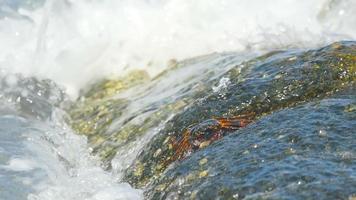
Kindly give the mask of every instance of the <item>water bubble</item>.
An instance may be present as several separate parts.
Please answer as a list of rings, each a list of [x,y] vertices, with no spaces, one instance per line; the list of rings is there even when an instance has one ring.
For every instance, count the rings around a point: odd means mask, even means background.
[[[327,136],[327,132],[325,130],[321,129],[320,131],[319,129],[318,135],[322,137],[326,137]]]
[[[238,199],[239,198],[239,194],[237,193],[233,195],[233,197],[234,199]]]

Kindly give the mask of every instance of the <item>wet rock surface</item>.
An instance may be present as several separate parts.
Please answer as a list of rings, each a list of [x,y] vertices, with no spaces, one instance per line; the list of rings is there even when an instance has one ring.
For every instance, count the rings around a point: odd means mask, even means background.
[[[113,169],[123,174],[122,181],[128,182],[135,187],[146,189],[146,199],[280,199],[351,198],[355,193],[355,140],[354,136],[355,118],[356,42],[339,42],[319,49],[306,51],[294,50],[272,52],[253,59],[232,53],[213,54],[179,62],[173,62],[167,70],[152,78],[142,71],[135,72],[116,80],[103,80],[81,95],[83,97],[69,108],[69,122],[78,133],[86,135],[95,155],[99,155],[107,169],[111,169],[114,157],[118,160]]]
[[[355,142],[356,112],[349,109],[356,105],[356,89],[351,89],[346,92],[291,108],[285,109],[264,117],[247,127],[227,136],[204,149],[191,155],[190,157],[168,170],[146,193],[148,199],[347,199],[356,193],[356,173],[355,169],[356,149]]]
[[[86,135],[95,155],[97,155],[103,160],[103,167],[110,169],[112,159],[117,155],[125,157],[124,161],[120,161],[121,170],[125,170],[132,161],[129,157],[135,156],[142,146],[147,143],[150,139],[168,119],[176,113],[180,112],[198,98],[203,97],[210,87],[209,78],[219,76],[219,70],[225,70],[226,66],[234,62],[235,57],[228,55],[223,56],[217,55],[212,55],[178,63],[171,63],[171,66],[165,71],[152,78],[146,73],[142,71],[134,71],[123,77],[120,77],[114,80],[104,80],[95,84],[88,90],[83,93],[80,99],[67,109],[70,117],[68,122],[77,133]],[[204,62],[211,63],[206,66],[219,64],[224,67],[220,69],[213,68],[207,69],[199,63]],[[185,72],[188,67],[194,67],[190,74]],[[178,74],[182,74],[179,80],[176,80]],[[226,57],[230,58],[229,61],[225,61]]]
[[[193,124],[203,124],[208,120],[218,117],[231,118],[248,115],[250,120],[257,120],[261,117],[284,108],[291,107],[309,101],[322,98],[342,89],[346,86],[354,83],[356,76],[355,56],[356,48],[354,43],[336,43],[321,49],[304,52],[274,52],[241,64],[229,70],[219,78],[227,78],[230,82],[217,92],[212,91],[202,98],[197,100],[194,104],[168,121],[163,129],[155,136],[138,157],[132,167],[128,168],[125,180],[138,187],[144,187],[152,181],[160,177],[161,173],[165,171],[167,167],[175,161],[192,153],[192,149],[185,149],[190,146],[181,141],[187,140],[193,145],[197,135],[209,134],[212,130],[203,129],[197,133],[188,131]],[[223,130],[222,135],[230,134],[233,130]],[[176,143],[185,145],[182,147],[174,147]],[[182,148],[187,150],[182,153]]]

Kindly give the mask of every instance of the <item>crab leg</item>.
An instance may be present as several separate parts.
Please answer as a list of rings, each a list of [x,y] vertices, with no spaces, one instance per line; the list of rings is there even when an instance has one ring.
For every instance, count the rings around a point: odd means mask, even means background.
[[[220,126],[220,128],[227,129],[233,129],[231,130],[239,129],[239,128],[247,126],[248,124],[252,122],[253,121],[249,119],[237,118],[216,118]]]

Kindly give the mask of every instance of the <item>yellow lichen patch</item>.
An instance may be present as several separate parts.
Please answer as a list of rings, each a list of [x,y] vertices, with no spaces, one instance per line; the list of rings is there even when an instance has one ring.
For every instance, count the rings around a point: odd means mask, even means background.
[[[173,157],[169,156],[165,159],[167,162],[171,160],[172,158]]]
[[[153,156],[155,158],[161,154],[162,153],[162,149],[158,148],[160,149],[157,149]]]
[[[346,108],[344,110],[344,112],[352,112],[356,111],[356,105],[354,104],[353,104],[346,106]]]
[[[205,171],[201,171],[199,174],[199,178],[202,178],[208,176],[209,172],[208,174],[208,170],[203,170]]]
[[[111,124],[113,120],[121,115],[122,111],[125,107],[127,105],[127,101],[123,99],[112,99],[108,100],[90,100],[83,102],[79,102],[73,106],[69,111],[70,117],[69,122],[72,126],[72,127],[77,133],[82,134],[89,136],[97,135],[99,133],[104,133]]]
[[[162,164],[158,164],[156,167],[156,171],[161,171],[162,170],[164,166]]]
[[[143,164],[141,162],[137,162],[135,166],[134,172],[134,176],[138,177],[142,176],[144,168]]]
[[[199,161],[199,165],[205,165],[208,161],[208,159],[206,158],[204,158]]]
[[[210,145],[211,142],[209,141],[205,141],[201,143],[200,142],[199,148],[204,148]]]
[[[114,134],[113,135],[113,141],[118,142],[124,142],[128,140],[131,135],[132,137],[133,132],[136,131],[137,133],[138,126],[134,124],[128,124],[120,129],[119,131]]]
[[[137,70],[131,72],[124,77],[116,79],[109,80],[105,80],[93,86],[92,89],[87,92],[84,96],[88,99],[101,99],[110,97],[118,93],[119,92],[147,81],[150,79],[148,73],[145,71],[141,70]]]
[[[331,62],[334,63],[330,66],[335,66],[340,68],[341,69],[347,69],[349,72],[354,73],[356,69],[356,54],[346,53],[340,53],[339,51],[335,51],[330,53],[332,57],[333,57],[337,58],[337,62]],[[356,47],[355,50],[356,52]],[[351,73],[350,75],[352,75]]]
[[[169,141],[171,137],[169,136],[164,140],[163,144],[167,144]]]
[[[165,190],[167,187],[167,183],[162,184],[158,185],[155,189],[156,191],[160,191],[160,192]]]

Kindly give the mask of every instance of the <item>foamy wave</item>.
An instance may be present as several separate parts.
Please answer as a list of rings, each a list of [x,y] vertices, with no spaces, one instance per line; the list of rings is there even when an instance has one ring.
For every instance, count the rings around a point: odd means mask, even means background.
[[[103,169],[99,159],[92,155],[85,136],[77,135],[70,129],[65,121],[66,113],[57,106],[66,99],[60,89],[49,81],[38,81],[32,78],[27,79],[14,75],[0,76],[0,183],[0,187],[4,188],[0,194],[0,199],[58,200],[112,200],[143,199],[142,191],[134,189],[127,183],[120,183],[120,174],[114,174]]]
[[[168,60],[172,58],[181,59],[214,52],[231,51],[247,51],[270,50],[278,48],[295,47],[314,47],[337,40],[350,39],[356,39],[355,23],[356,2],[352,0],[337,1],[333,0],[311,0],[307,1],[293,0],[277,0],[272,2],[260,0],[123,0],[86,1],[57,0],[47,2],[44,6],[34,11],[30,11],[22,9],[18,12],[22,17],[4,19],[0,21],[0,42],[2,46],[0,54],[0,67],[9,71],[49,78],[65,86],[68,93],[75,97],[79,89],[83,87],[90,81],[105,76],[118,75],[132,68],[146,68],[152,75],[162,70]]]
[[[35,185],[36,192],[29,195],[28,200],[76,200],[80,199],[91,200],[129,200],[143,199],[143,195],[141,190],[137,190],[133,188],[127,183],[119,183],[119,180],[112,173],[105,171],[100,166],[100,161],[90,155],[85,137],[76,135],[62,122],[61,110],[57,112],[54,116],[52,127],[48,129],[47,125],[35,125],[44,129],[45,135],[29,134],[26,144],[27,149],[34,155],[31,159],[24,164],[21,162],[14,163],[11,170],[30,170],[31,165],[27,164],[36,163],[36,167],[40,168],[45,171],[46,177],[41,179],[40,183]]]

